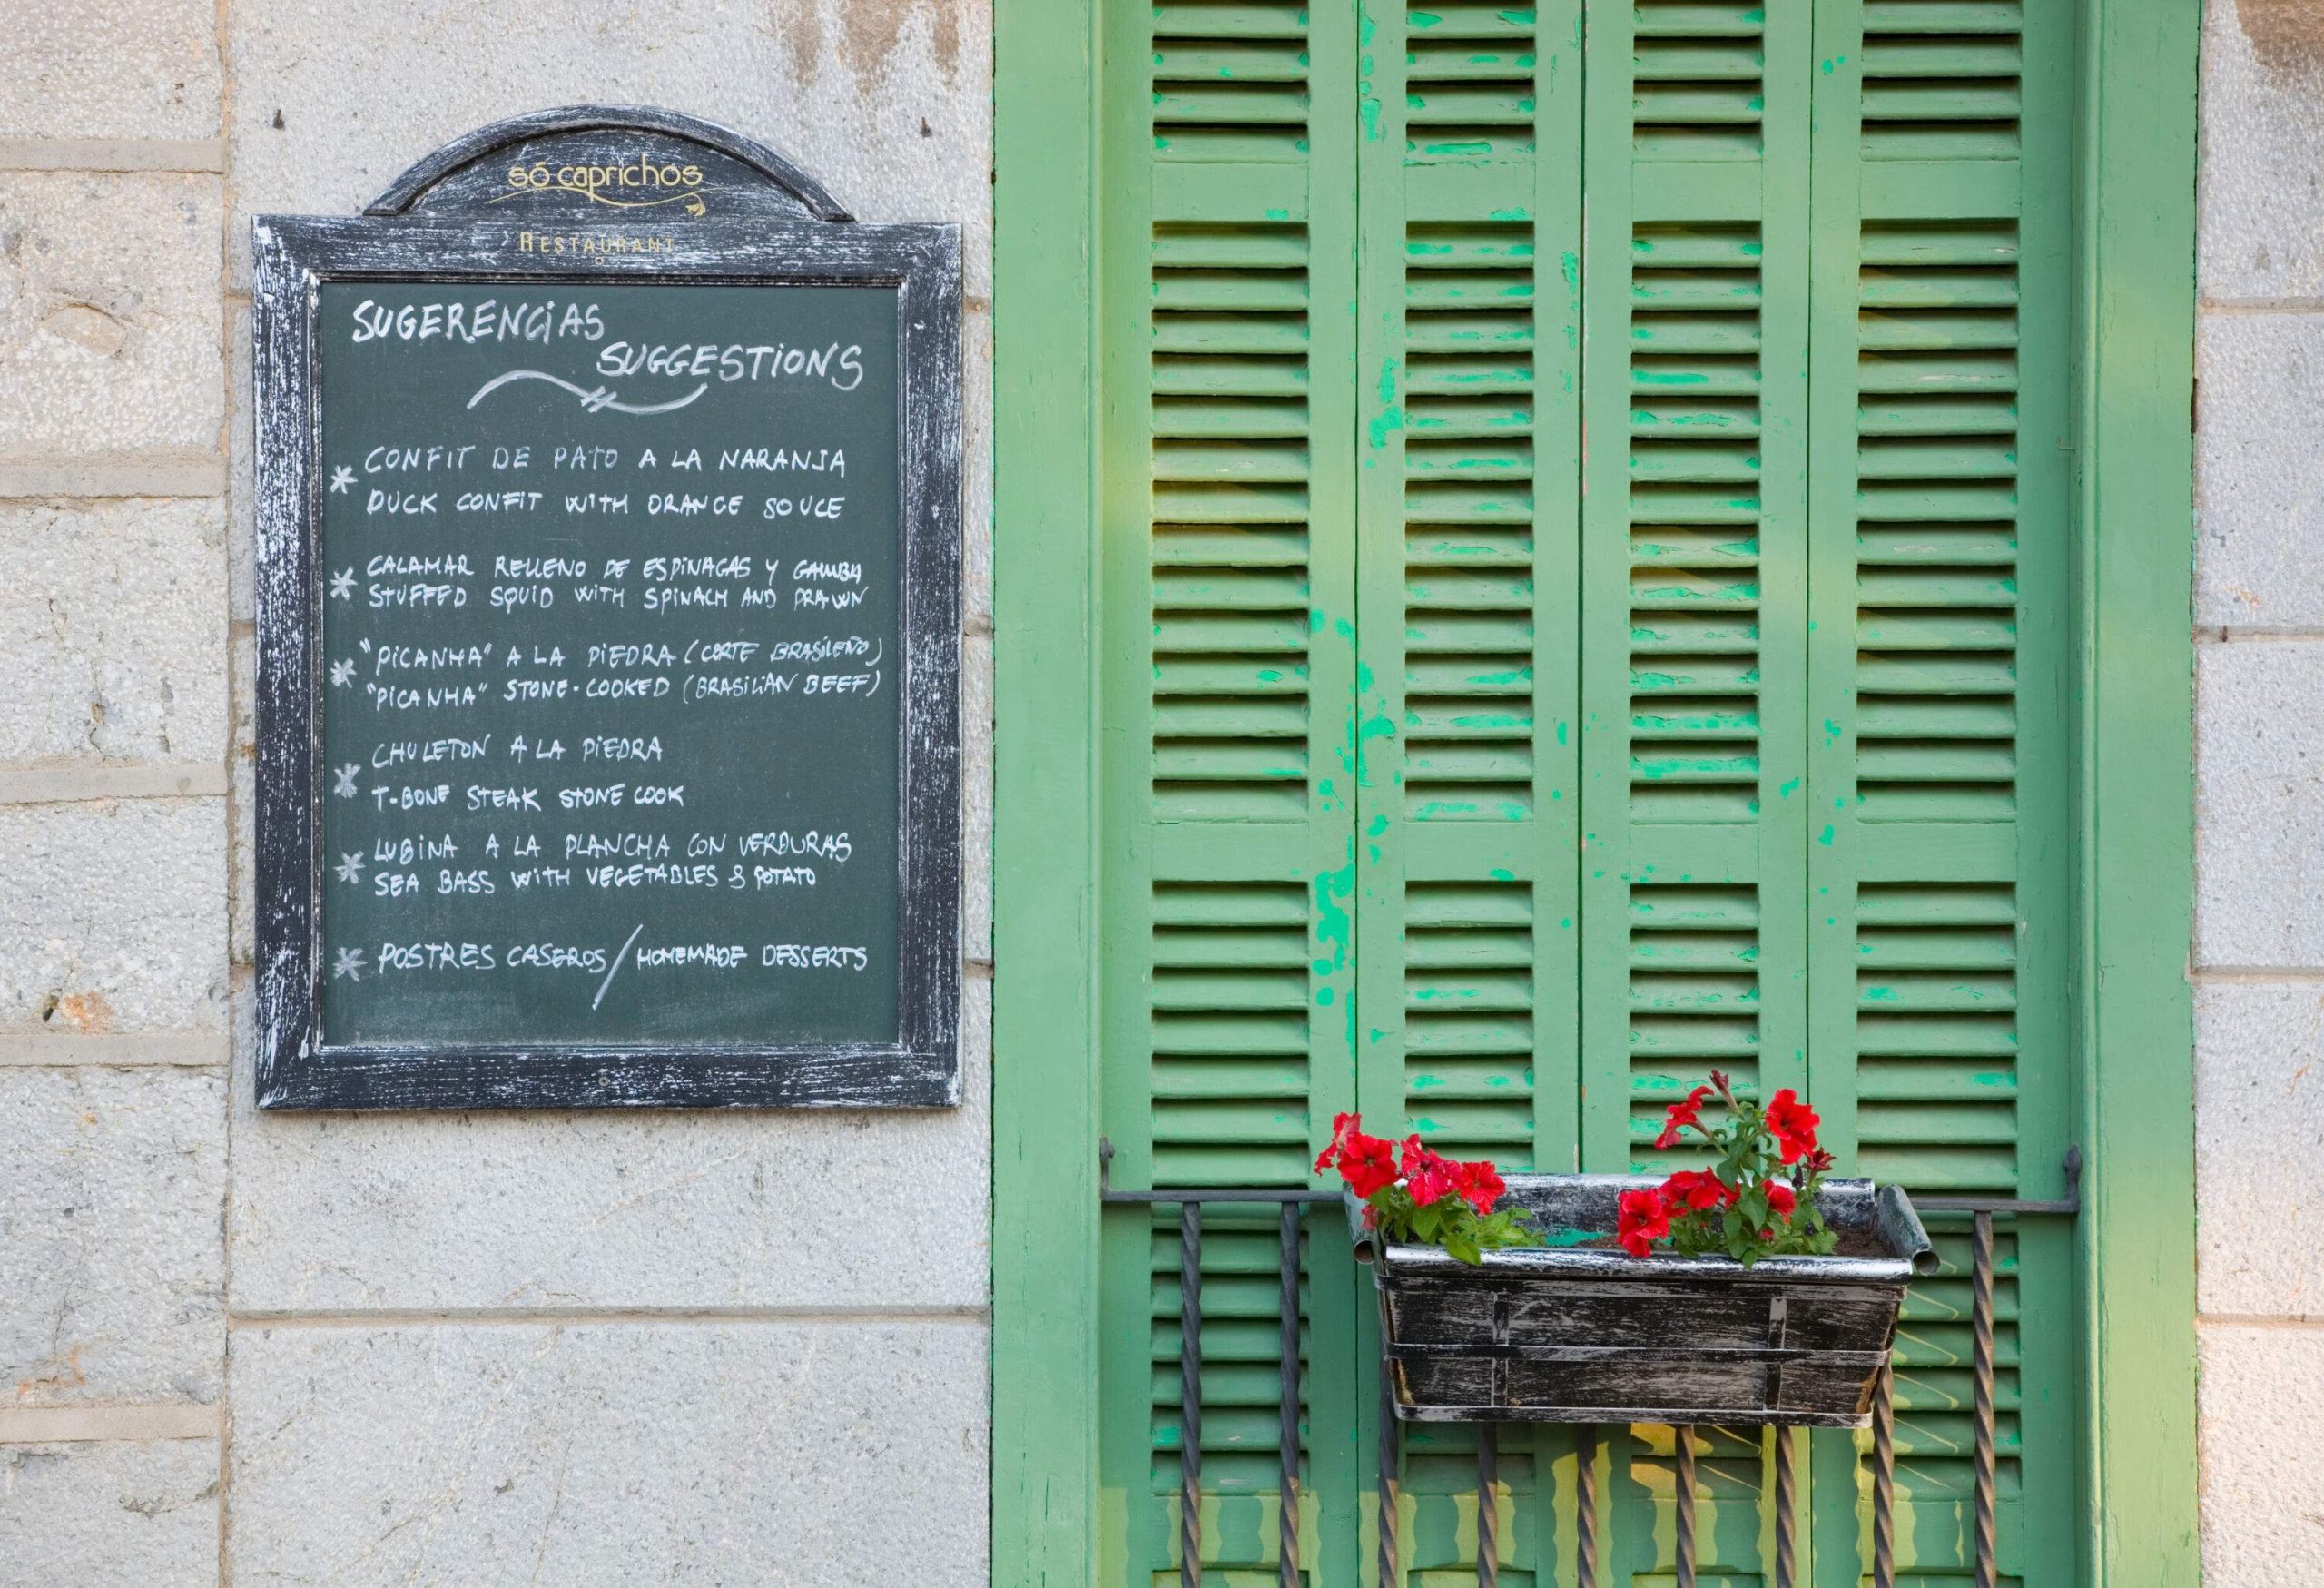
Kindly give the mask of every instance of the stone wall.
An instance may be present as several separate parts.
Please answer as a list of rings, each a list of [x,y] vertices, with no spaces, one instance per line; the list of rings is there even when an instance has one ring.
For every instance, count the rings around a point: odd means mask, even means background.
[[[986,1581],[990,954],[990,13],[983,0],[556,1],[59,0],[15,9],[0,66],[0,1585],[646,1583],[980,1583]],[[260,1116],[250,1107],[251,548],[247,229],[258,212],[351,213],[409,163],[460,132],[517,112],[586,100],[661,104],[727,123],[789,154],[866,219],[957,219],[968,226],[967,1104],[937,1116]],[[849,1230],[802,1231],[792,1209],[837,1191],[858,1210]]]
[[[2196,987],[2203,1555],[2209,1588],[2263,1588],[2324,1580],[2324,1472],[2309,1445],[2324,1402],[2324,8],[2305,0],[2208,0],[2204,46],[2198,373],[2198,916],[2191,966]]]

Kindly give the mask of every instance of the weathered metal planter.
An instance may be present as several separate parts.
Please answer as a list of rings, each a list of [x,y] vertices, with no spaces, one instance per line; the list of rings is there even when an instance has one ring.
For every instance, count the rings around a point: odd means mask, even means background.
[[[1526,1208],[1551,1245],[1490,1252],[1473,1267],[1433,1247],[1392,1245],[1370,1252],[1381,1311],[1384,1359],[1397,1417],[1423,1421],[1659,1422],[1858,1426],[1867,1424],[1879,1374],[1887,1364],[1903,1291],[1912,1277],[1935,1269],[1933,1248],[1902,1189],[1861,1179],[1827,1179],[1819,1205],[1842,1243],[1835,1256],[1768,1258],[1748,1269],[1727,1258],[1630,1257],[1611,1244],[1620,1192],[1659,1183],[1643,1177],[1510,1175],[1505,1203]],[[1361,1253],[1376,1244],[1361,1226],[1362,1203],[1346,1198]]]

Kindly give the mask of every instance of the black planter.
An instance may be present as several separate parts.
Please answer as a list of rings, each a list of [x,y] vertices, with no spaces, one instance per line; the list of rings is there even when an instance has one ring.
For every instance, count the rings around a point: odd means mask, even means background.
[[[1748,1268],[1724,1258],[1631,1257],[1605,1240],[1614,1231],[1620,1193],[1659,1183],[1645,1177],[1512,1175],[1504,1205],[1525,1208],[1551,1245],[1491,1252],[1474,1267],[1433,1247],[1390,1245],[1371,1251],[1395,1412],[1401,1420],[1701,1423],[1853,1426],[1866,1425],[1878,1375],[1887,1364],[1902,1296],[1910,1278],[1936,1266],[1927,1236],[1904,1191],[1864,1179],[1827,1180],[1819,1203],[1828,1226],[1843,1237],[1838,1255],[1768,1258]],[[1361,1251],[1376,1245],[1361,1227],[1362,1203],[1347,1198]]]

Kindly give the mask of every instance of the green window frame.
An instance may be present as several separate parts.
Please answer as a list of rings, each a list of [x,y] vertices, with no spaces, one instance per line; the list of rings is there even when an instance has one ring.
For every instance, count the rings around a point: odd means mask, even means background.
[[[2184,971],[2191,907],[2192,776],[2156,774],[2191,763],[2190,576],[2197,0],[2087,0],[2080,6],[2075,173],[2073,781],[2075,951],[2070,1014],[2085,1173],[2078,1245],[2083,1577],[2093,1585],[2178,1584],[2196,1580],[2191,1021]],[[995,378],[996,817],[992,1581],[1015,1585],[1098,1582],[1099,950],[1107,930],[1099,851],[1102,677],[1095,662],[1101,574],[1093,528],[1099,517],[1098,127],[1103,116],[1099,0],[1009,0],[997,14]]]

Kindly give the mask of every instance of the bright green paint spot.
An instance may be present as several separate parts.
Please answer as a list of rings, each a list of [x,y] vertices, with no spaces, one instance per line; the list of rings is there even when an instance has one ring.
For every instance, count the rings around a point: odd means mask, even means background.
[[[1408,25],[1423,30],[1439,25],[1443,20],[1441,16],[1433,13],[1415,11],[1408,14]]]
[[[1817,842],[1824,846],[1830,847],[1836,841],[1836,827],[1827,824],[1819,833]]]
[[[1376,837],[1385,833],[1390,824],[1389,819],[1385,814],[1376,814],[1367,829],[1367,835]]]
[[[1842,735],[1842,730],[1839,725],[1834,720],[1827,718],[1822,725],[1827,736],[1827,744],[1837,742]]]
[[[1551,1248],[1576,1248],[1587,1246],[1604,1238],[1604,1232],[1576,1229],[1561,1227],[1542,1232],[1541,1245]]]
[[[1287,222],[1290,218],[1290,212],[1285,208],[1269,208],[1265,213],[1268,220],[1277,222]]]
[[[1507,868],[1495,867],[1489,869],[1488,875],[1492,880],[1513,883],[1516,879],[1512,871]]]
[[[1521,208],[1515,209],[1498,209],[1489,212],[1489,217],[1494,221],[1521,222],[1531,219],[1529,212]],[[1521,292],[1522,289],[1510,289],[1511,293]]]
[[[1778,788],[1779,797],[1787,797],[1798,789],[1802,780],[1797,776],[1784,782]]]
[[[1367,95],[1361,102],[1361,114],[1366,142],[1377,143],[1381,138],[1381,108],[1379,99]]]
[[[1315,1004],[1319,1007],[1328,1007],[1334,1002],[1334,991],[1329,984],[1317,989],[1315,998]]]

